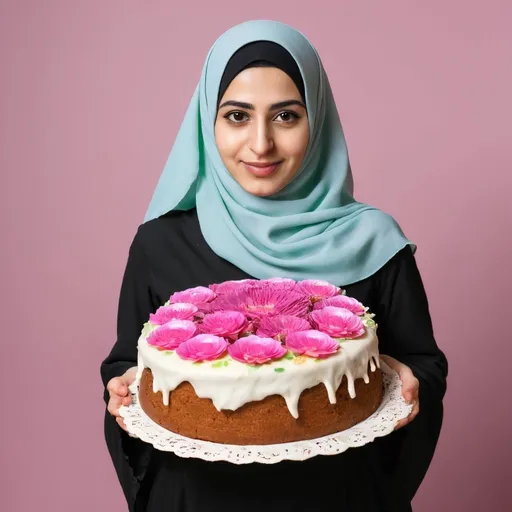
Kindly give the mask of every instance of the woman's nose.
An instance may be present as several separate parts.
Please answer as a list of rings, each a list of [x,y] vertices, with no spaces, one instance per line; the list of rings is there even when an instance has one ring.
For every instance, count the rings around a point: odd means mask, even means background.
[[[273,149],[274,145],[272,130],[267,123],[262,122],[253,124],[253,129],[251,134],[250,149],[257,155],[264,155]]]

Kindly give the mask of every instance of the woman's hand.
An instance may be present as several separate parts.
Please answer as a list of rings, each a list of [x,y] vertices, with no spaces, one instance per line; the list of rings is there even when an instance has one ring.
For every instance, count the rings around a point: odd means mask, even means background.
[[[395,431],[403,427],[412,421],[416,417],[419,412],[419,382],[409,367],[395,359],[386,355],[380,355],[381,359],[390,367],[397,372],[402,383],[402,396],[408,403],[413,404],[413,409],[407,417],[399,420],[395,427]]]
[[[127,432],[127,429],[122,417],[120,416],[119,411],[120,407],[129,405],[131,402],[131,398],[128,387],[130,385],[134,382],[138,368],[135,366],[127,370],[122,376],[113,378],[108,382],[107,387],[110,397],[107,409],[110,414],[115,417],[118,424]]]

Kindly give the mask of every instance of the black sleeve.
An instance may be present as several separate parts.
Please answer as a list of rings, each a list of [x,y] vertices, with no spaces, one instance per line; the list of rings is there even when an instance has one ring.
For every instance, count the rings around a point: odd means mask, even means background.
[[[445,355],[439,348],[435,340],[428,302],[422,279],[413,254],[407,246],[378,273],[375,311],[379,338],[380,352],[391,356],[410,367],[420,382],[420,402],[441,401],[445,395],[447,383],[448,364]]]
[[[394,487],[401,499],[410,502],[414,496],[425,475],[432,460],[440,433],[443,419],[443,400],[447,387],[448,364],[444,353],[440,350],[434,337],[433,327],[426,292],[411,248],[407,247],[401,251],[376,274],[373,310],[378,325],[379,347],[380,352],[391,356],[410,367],[420,383],[420,412],[414,421],[394,434],[402,439],[399,453],[394,454],[398,459],[397,469],[394,475]]]
[[[130,248],[127,263],[123,278],[119,300],[117,324],[117,340],[106,359],[101,363],[101,377],[105,387],[110,379],[121,375],[129,368],[137,365],[137,343],[143,325],[158,306],[151,290],[151,272],[147,257],[136,234]],[[130,509],[132,510],[140,483],[145,473],[152,447],[148,444],[130,436],[120,428],[115,419],[105,410],[104,427],[104,434],[108,450]],[[108,393],[105,388],[104,399],[108,404]]]
[[[148,320],[150,313],[154,312],[158,305],[151,291],[151,271],[147,257],[137,234],[131,245],[121,287],[118,307],[117,326],[117,340],[107,357],[101,365],[101,374],[104,386],[114,377],[120,376],[129,368],[137,365],[137,341],[139,337],[144,323]]]

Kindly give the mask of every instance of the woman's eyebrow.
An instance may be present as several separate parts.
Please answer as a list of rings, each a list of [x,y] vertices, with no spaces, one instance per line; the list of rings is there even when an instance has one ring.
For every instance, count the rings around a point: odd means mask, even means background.
[[[285,101],[279,102],[272,105],[271,104],[270,110],[276,110],[290,106],[298,106],[302,107],[306,110],[306,107],[301,101],[297,100],[287,100]]]
[[[247,103],[230,100],[225,102],[219,106],[219,109],[228,106],[232,106],[249,110],[255,110],[255,106],[249,103]]]
[[[269,110],[276,110],[290,106],[295,105],[302,107],[306,109],[305,105],[301,101],[297,100],[284,100],[286,101],[279,102],[271,105]],[[253,104],[231,100],[228,100],[219,106],[219,110],[220,109],[227,106],[232,106],[249,110],[256,110]]]

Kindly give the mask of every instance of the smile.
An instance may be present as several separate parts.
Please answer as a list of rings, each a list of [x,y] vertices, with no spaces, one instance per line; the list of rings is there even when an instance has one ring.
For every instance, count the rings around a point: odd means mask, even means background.
[[[275,171],[282,162],[281,160],[277,162],[242,162],[250,173],[258,177],[267,177],[274,173]]]

